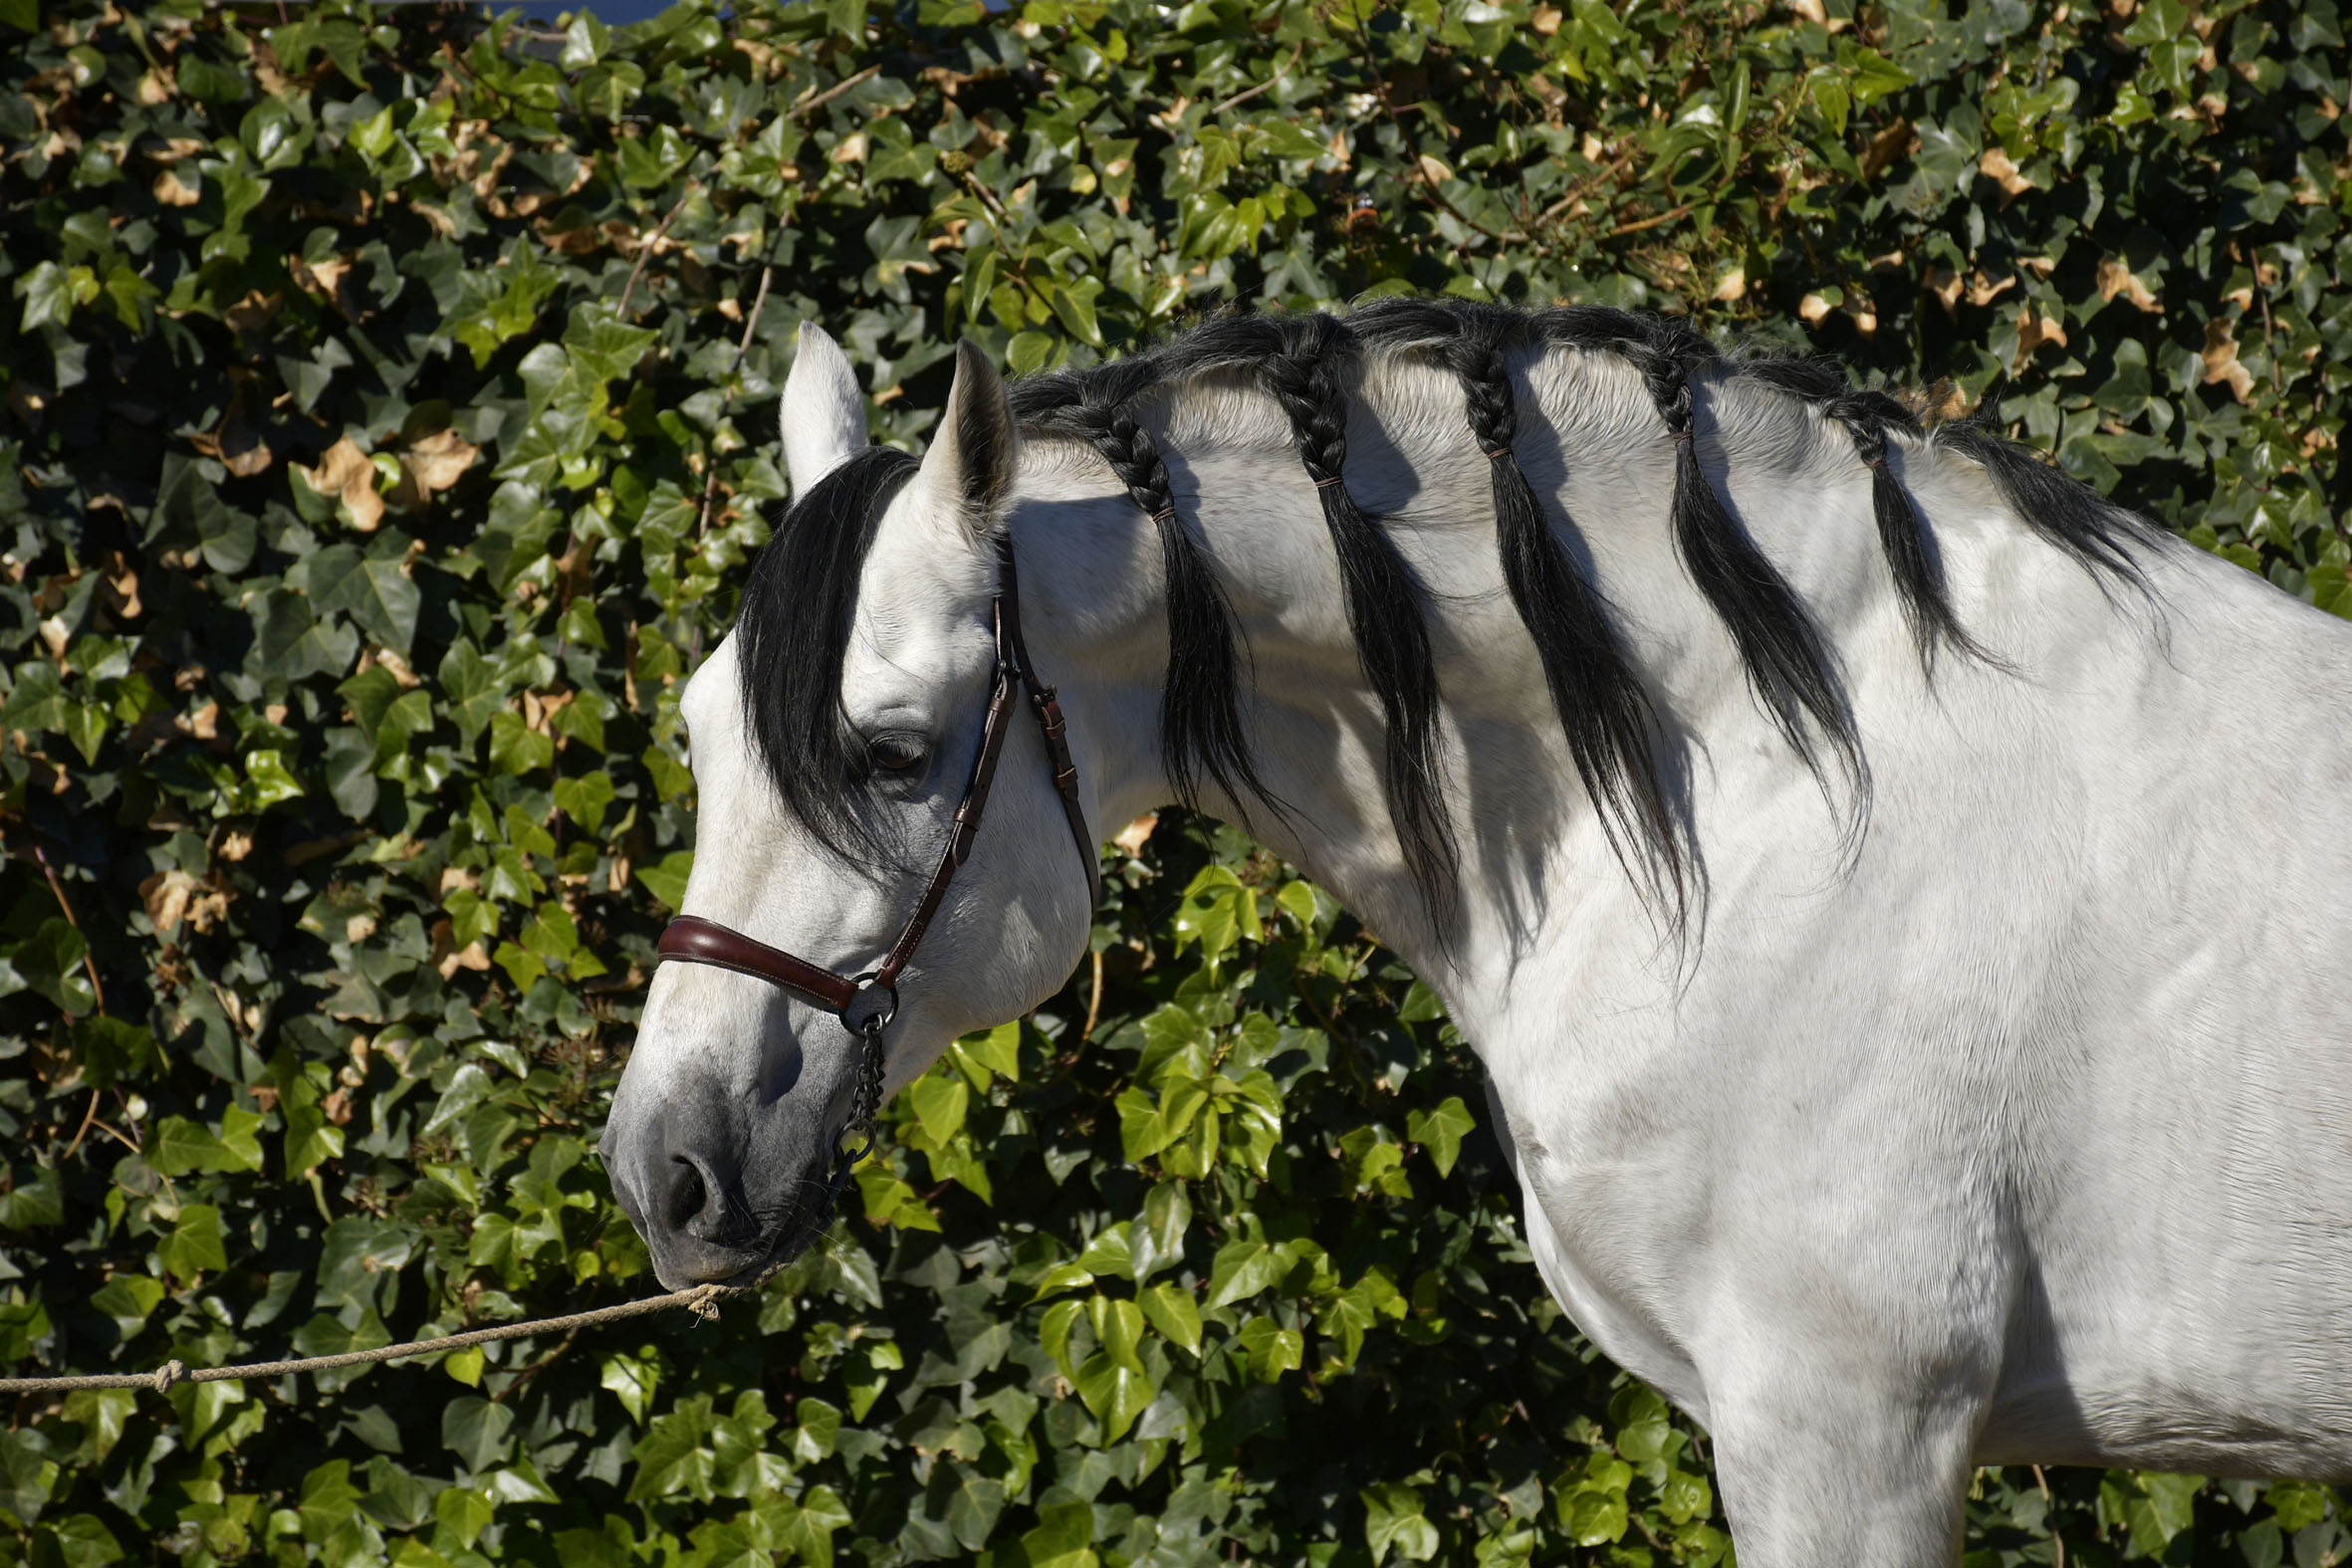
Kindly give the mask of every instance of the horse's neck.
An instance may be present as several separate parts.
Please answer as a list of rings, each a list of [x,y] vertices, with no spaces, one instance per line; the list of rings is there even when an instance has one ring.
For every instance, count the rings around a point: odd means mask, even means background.
[[[1185,517],[1207,547],[1236,609],[1256,678],[1249,713],[1264,779],[1283,804],[1205,798],[1327,887],[1452,1000],[1474,995],[1583,921],[1615,921],[1670,976],[1673,944],[1618,863],[1577,776],[1534,652],[1503,580],[1488,464],[1462,436],[1460,390],[1450,377],[1393,367],[1368,378],[1352,414],[1346,482],[1361,507],[1381,516],[1426,588],[1440,677],[1462,899],[1452,931],[1443,936],[1414,888],[1385,806],[1382,709],[1362,676],[1316,492],[1292,454],[1278,411],[1239,396],[1177,401],[1164,412],[1164,446]],[[1814,879],[1835,869],[1843,808],[1811,785],[1752,699],[1735,646],[1678,561],[1671,532],[1672,453],[1634,383],[1614,386],[1611,367],[1559,353],[1530,367],[1520,460],[1550,516],[1575,520],[1569,546],[1601,592],[1659,716],[1669,785],[1702,818],[1728,789],[1775,802],[1779,852],[1811,860]],[[1014,523],[1043,615],[1032,637],[1062,690],[1093,778],[1105,833],[1173,793],[1158,761],[1158,698],[1167,645],[1157,547],[1147,526],[1082,448],[1057,443],[1033,448],[1020,489],[1035,511]],[[1726,501],[1810,606],[1851,679],[1912,655],[1873,550],[1867,480],[1845,447],[1824,449],[1794,402],[1734,387],[1712,402],[1701,454]]]

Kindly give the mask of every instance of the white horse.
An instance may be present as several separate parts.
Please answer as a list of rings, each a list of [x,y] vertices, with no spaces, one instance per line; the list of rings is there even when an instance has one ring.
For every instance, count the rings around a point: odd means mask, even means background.
[[[999,538],[1018,560],[1031,663],[1059,687],[1084,822],[1115,825],[1183,793],[1249,827],[1367,919],[1436,989],[1483,1059],[1542,1278],[1589,1338],[1708,1427],[1743,1568],[1951,1563],[1972,1465],[2035,1460],[2264,1476],[2352,1477],[2352,627],[2118,512],[2001,442],[1909,417],[1812,366],[1722,358],[1674,325],[1607,312],[1507,313],[1389,302],[1351,315],[1215,323],[1153,355],[1007,389],[969,344],[922,463],[868,454],[864,404],[843,354],[806,326],[781,415],[796,504],[747,590],[745,613],[685,694],[701,844],[684,905],[701,919],[847,971],[875,967],[907,921],[971,773],[993,671]],[[839,1130],[866,1109],[859,1040],[802,994],[701,962],[658,971],[602,1149],[665,1284],[749,1276],[808,1239]],[[912,1080],[960,1033],[1016,1016],[1054,994],[1085,951],[1090,897],[1044,745],[1014,722],[986,820],[887,1000],[865,984],[884,1085]]]

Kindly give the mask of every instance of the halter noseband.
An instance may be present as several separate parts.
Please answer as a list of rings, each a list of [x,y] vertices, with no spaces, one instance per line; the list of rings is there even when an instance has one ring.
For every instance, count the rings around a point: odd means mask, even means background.
[[[760,979],[837,1017],[862,1044],[857,1098],[842,1141],[866,1136],[865,1149],[839,1155],[827,1200],[837,1194],[851,1167],[871,1149],[871,1121],[879,1106],[883,1068],[882,1033],[898,1009],[897,984],[976,840],[1019,689],[1025,692],[1038,721],[1069,827],[1087,875],[1090,899],[1096,887],[1096,849],[1085,819],[1056,689],[1040,680],[1030,664],[1021,626],[1015,559],[1009,534],[1000,532],[995,539],[1001,580],[992,607],[996,645],[996,675],[975,760],[948,838],[919,901],[877,968],[853,976],[826,969],[705,918],[681,915],[667,924],[656,946],[659,959],[703,964]]]

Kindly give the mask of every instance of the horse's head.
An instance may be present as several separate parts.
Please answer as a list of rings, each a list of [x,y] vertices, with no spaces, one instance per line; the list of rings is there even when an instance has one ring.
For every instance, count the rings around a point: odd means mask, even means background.
[[[695,867],[664,953],[699,960],[659,966],[601,1148],[614,1188],[667,1285],[748,1278],[805,1246],[824,1225],[838,1139],[870,1098],[918,1076],[958,1034],[1015,1016],[1049,996],[1082,954],[1089,920],[1091,837],[1082,865],[1069,840],[1084,818],[1061,796],[1033,695],[1000,675],[1006,644],[995,609],[1008,577],[999,553],[1019,441],[1002,383],[983,355],[964,345],[936,439],[921,463],[867,444],[864,403],[845,357],[825,334],[804,326],[780,420],[796,501],[750,575],[736,628],[693,676],[681,704],[697,791]],[[977,784],[987,811],[961,862],[943,856]],[[981,757],[993,698],[1005,706],[993,789]],[[936,912],[908,941],[910,925],[937,886]]]

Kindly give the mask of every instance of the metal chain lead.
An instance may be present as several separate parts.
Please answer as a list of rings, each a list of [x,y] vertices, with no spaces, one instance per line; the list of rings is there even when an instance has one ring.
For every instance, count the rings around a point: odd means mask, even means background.
[[[883,1018],[877,1018],[869,1022],[864,1032],[859,1073],[858,1092],[851,1119],[844,1131],[847,1136],[864,1136],[868,1153],[872,1145],[872,1123],[881,1106],[884,1074]]]
[[[880,1109],[884,1074],[883,1032],[887,1019],[879,1015],[868,1021],[863,1031],[856,1092],[850,1118],[843,1128],[835,1168],[827,1193],[827,1215],[856,1165],[874,1150],[873,1119]],[[861,1140],[863,1145],[852,1151],[848,1146]]]

